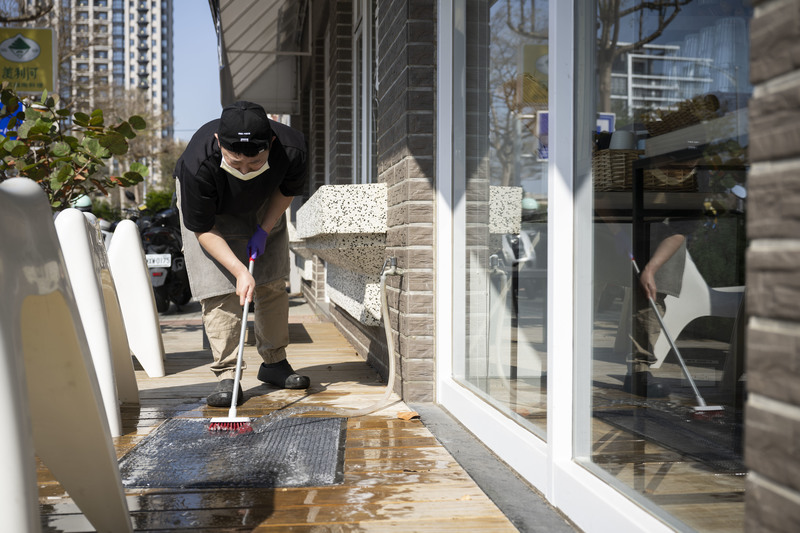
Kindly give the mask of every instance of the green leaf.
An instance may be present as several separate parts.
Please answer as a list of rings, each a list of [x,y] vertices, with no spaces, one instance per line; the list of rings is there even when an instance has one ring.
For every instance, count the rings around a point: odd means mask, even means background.
[[[27,139],[29,131],[33,125],[33,122],[29,121],[24,121],[17,129],[17,135],[19,139]]]
[[[127,138],[132,139],[136,137],[136,133],[133,130],[129,122],[123,122],[114,128],[114,129],[121,134]]]
[[[114,131],[109,131],[109,132],[97,138],[101,145],[109,149],[110,152],[116,155],[121,155],[127,152],[128,146],[124,136]]]
[[[22,142],[11,149],[9,151],[12,156],[17,158],[21,157],[25,155],[29,152],[29,147]]]
[[[146,127],[146,122],[141,116],[135,115],[130,117],[128,121],[134,129],[139,130],[144,130]]]
[[[143,176],[136,172],[132,171],[128,171],[123,174],[120,178],[124,182],[124,186],[129,186],[134,185],[142,181],[143,181]]]
[[[12,93],[7,92],[3,91],[0,101],[2,101],[3,107],[8,110],[12,113],[17,111],[19,100],[17,96]]]
[[[57,142],[52,145],[50,150],[52,155],[58,158],[67,156],[71,152],[71,148],[69,144],[65,142]]]
[[[70,147],[73,151],[77,149],[79,147],[80,143],[80,142],[76,137],[72,136],[65,136],[61,138],[64,142],[68,143]]]
[[[67,165],[62,165],[58,170],[56,175],[56,179],[60,182],[64,182],[75,175],[75,173],[71,166]]]
[[[89,123],[90,126],[103,126],[104,122],[103,113],[101,109],[96,109],[91,113],[91,117]]]
[[[67,109],[58,109],[60,110],[56,110],[56,114],[61,117],[69,117],[70,113],[71,112]]]
[[[149,175],[149,170],[147,166],[141,163],[137,162],[132,162],[130,166],[130,171],[140,174],[143,176]]]
[[[80,167],[86,165],[90,160],[90,156],[82,152],[76,152],[73,157],[73,161],[74,161],[76,165]]]
[[[22,141],[10,139],[6,138],[6,139],[2,144],[3,147],[9,152],[19,145],[25,145]]]
[[[74,115],[74,122],[78,125],[84,127],[88,127],[90,119],[89,115],[81,112],[76,112]]]

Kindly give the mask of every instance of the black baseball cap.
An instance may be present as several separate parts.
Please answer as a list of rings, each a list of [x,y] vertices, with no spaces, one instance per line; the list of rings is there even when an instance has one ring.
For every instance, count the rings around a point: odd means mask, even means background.
[[[273,133],[268,119],[262,106],[251,102],[239,101],[224,108],[221,115],[217,133],[220,144],[224,149],[251,157],[264,150],[269,148]]]

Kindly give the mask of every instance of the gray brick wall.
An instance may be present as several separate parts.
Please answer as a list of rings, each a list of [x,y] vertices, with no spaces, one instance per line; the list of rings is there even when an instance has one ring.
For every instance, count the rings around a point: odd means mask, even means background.
[[[313,55],[311,59],[311,84],[309,110],[311,124],[308,142],[309,146],[309,174],[308,179],[310,196],[325,183],[325,156],[327,149],[325,145],[325,53],[324,36],[314,39]]]
[[[328,106],[329,110],[329,145],[327,146],[329,167],[329,184],[349,184],[353,183],[352,168],[352,93],[352,2],[338,0],[331,3],[328,22],[329,56],[325,59],[329,62],[328,81],[330,89]]]
[[[434,120],[435,114],[436,0],[394,0],[380,5],[378,15],[379,84],[377,132],[379,180],[388,184],[387,239],[387,256],[398,257],[398,266],[405,270],[402,277],[389,279],[388,299],[396,352],[398,357],[398,372],[403,399],[410,402],[433,401],[435,388],[434,359],[434,212],[435,192],[434,171],[435,137]]]
[[[748,179],[748,237],[750,241],[747,252],[747,375],[748,397],[745,422],[745,458],[750,471],[747,484],[745,529],[751,532],[800,532],[800,418],[800,0],[757,1],[751,28],[751,79],[754,91],[749,110],[751,170]]]

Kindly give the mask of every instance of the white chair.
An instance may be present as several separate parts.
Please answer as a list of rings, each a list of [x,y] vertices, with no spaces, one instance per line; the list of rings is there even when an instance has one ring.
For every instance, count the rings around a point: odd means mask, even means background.
[[[675,341],[684,328],[692,321],[698,318],[707,316],[735,318],[739,310],[745,287],[741,286],[714,288],[708,286],[688,252],[687,251],[680,296],[666,296],[664,301],[665,309],[663,320],[665,327]],[[661,331],[653,348],[653,353],[657,360],[651,367],[659,369],[671,348],[666,335]]]
[[[117,225],[108,250],[109,261],[131,350],[149,377],[165,377],[163,341],[152,286],[139,231],[135,223],[129,220],[123,220]]]
[[[46,196],[36,182],[23,178],[12,178],[0,184],[0,257],[3,304],[0,308],[0,358],[4,371],[0,373],[0,395],[11,425],[0,440],[0,452],[8,465],[0,483],[0,510],[4,529],[11,531],[40,531],[34,453],[39,457],[98,531],[133,531],[98,381],[60,247]]]
[[[120,402],[138,404],[138,390],[130,352],[113,280],[109,268],[105,247],[100,238],[94,215],[85,216],[80,210],[70,208],[59,213],[55,221],[55,226],[68,273],[100,385],[112,437],[122,436],[122,423],[120,413]]]

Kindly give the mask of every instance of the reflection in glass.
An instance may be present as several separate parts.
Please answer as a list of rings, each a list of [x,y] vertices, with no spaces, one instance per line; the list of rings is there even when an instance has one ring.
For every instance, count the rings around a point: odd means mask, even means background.
[[[747,152],[747,102],[752,89],[748,81],[748,27],[751,9],[745,0],[709,0],[601,2],[597,3],[596,82],[598,123],[587,125],[595,132],[592,159],[594,194],[594,252],[591,408],[592,462],[621,488],[679,524],[700,531],[735,531],[743,529],[745,469],[741,452],[744,393],[743,351],[744,265]]]
[[[546,426],[546,337],[547,237],[548,2],[540,0],[514,1],[466,0],[466,8],[466,172],[466,222],[464,226],[466,245],[466,352],[454,355],[454,378],[507,415],[543,437]]]

